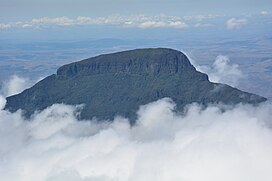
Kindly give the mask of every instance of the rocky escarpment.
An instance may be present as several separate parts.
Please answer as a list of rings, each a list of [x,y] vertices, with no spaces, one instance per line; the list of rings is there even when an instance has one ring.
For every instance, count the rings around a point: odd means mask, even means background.
[[[120,73],[137,74],[141,75],[144,74],[153,75],[166,73],[167,74],[171,74],[180,72],[184,70],[189,71],[195,69],[191,64],[186,56],[180,52],[167,49],[141,49],[137,50],[123,52],[111,54],[96,56],[98,57],[91,58],[78,62],[73,63],[60,67],[57,72],[57,75],[64,76],[70,76],[70,77],[79,75],[84,76],[99,74],[116,74]]]
[[[41,110],[55,103],[75,104],[85,104],[84,108],[81,115],[81,119],[91,119],[95,117],[101,120],[112,119],[118,115],[134,119],[139,106],[164,97],[170,97],[176,102],[177,108],[181,110],[186,105],[193,102],[204,104],[221,102],[226,104],[249,103],[255,104],[266,100],[265,98],[252,94],[238,90],[227,85],[213,83],[209,82],[207,75],[197,71],[184,54],[178,51],[170,49],[156,48],[158,49],[140,49],[98,56],[62,66],[57,70],[57,74],[52,75],[39,82],[31,88],[19,94],[7,98],[7,103],[6,108],[12,112],[21,109],[25,110],[25,115],[29,116],[36,110]]]

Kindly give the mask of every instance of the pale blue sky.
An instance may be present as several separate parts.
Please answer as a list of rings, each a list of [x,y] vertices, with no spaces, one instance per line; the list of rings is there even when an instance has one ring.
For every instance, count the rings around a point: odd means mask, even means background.
[[[110,0],[7,0],[0,0],[0,39],[14,39],[18,38],[23,39],[40,38],[49,39],[69,39],[102,38],[162,38],[177,37],[186,36],[194,34],[194,37],[207,37],[216,35],[226,37],[230,36],[234,37],[249,36],[253,37],[270,35],[270,30],[272,26],[272,0],[229,0],[225,1],[213,0]]]
[[[225,14],[229,15],[252,14],[262,11],[269,11],[272,7],[272,0],[229,0],[225,1],[213,0],[0,0],[0,15],[2,21],[6,21],[15,20],[19,18],[24,19],[47,16],[51,17],[60,16],[68,16],[73,17],[81,15],[82,16],[107,16],[113,14],[129,15],[136,14],[146,14],[153,15],[161,13],[164,13],[172,15],[185,15],[208,14]]]

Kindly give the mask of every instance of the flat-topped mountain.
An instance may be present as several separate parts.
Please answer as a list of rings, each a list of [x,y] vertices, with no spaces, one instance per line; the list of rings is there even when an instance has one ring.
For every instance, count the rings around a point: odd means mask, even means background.
[[[25,116],[29,116],[37,110],[41,110],[56,103],[62,103],[74,105],[79,104],[86,104],[81,114],[81,119],[91,119],[95,117],[99,119],[112,119],[118,115],[134,119],[139,106],[166,97],[170,97],[177,105],[177,109],[181,110],[186,105],[195,102],[205,105],[209,103],[223,103],[227,104],[248,103],[255,104],[265,101],[266,99],[257,95],[241,91],[227,85],[210,82],[207,75],[197,71],[185,55],[181,52],[175,50],[162,48],[154,49],[139,49],[98,56],[62,66],[57,70],[57,74],[54,74],[45,78],[32,87],[17,95],[11,96],[7,98],[6,108],[12,112],[22,108],[25,112]]]

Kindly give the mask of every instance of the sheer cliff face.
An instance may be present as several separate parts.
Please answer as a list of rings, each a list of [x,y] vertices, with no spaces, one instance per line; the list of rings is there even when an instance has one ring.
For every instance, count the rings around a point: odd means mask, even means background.
[[[68,76],[73,76],[80,75],[85,76],[97,74],[112,74],[116,73],[139,74],[139,75],[146,74],[150,75],[165,74],[172,74],[179,73],[183,71],[195,71],[195,69],[190,63],[187,57],[183,53],[169,49],[138,49],[140,50],[135,50],[116,53],[113,54],[103,55],[88,59],[78,62],[66,65],[58,69],[57,75]]]
[[[207,75],[199,72],[193,67],[186,56],[181,52],[170,49],[141,49],[122,52],[112,54],[102,55],[66,65],[59,68],[56,75],[52,75],[41,81],[31,88],[26,90],[20,94],[13,96],[7,98],[6,110],[14,111],[21,109],[25,110],[26,116],[30,116],[35,110],[41,110],[55,103],[76,104],[85,104],[81,117],[83,119],[91,119],[96,116],[99,119],[111,119],[117,115],[125,116],[133,120],[136,116],[135,112],[139,106],[164,97],[171,97],[177,104],[177,108],[181,110],[185,105],[193,102],[197,102],[205,105],[209,103],[216,103],[221,102],[226,104],[249,103],[258,103],[266,100],[265,98],[252,94],[244,92],[226,85],[213,83],[209,82]]]

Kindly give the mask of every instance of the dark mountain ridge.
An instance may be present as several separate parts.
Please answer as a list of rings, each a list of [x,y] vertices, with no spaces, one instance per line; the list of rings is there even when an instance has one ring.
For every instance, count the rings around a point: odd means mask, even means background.
[[[12,112],[22,109],[25,111],[25,115],[29,116],[37,110],[41,110],[55,103],[62,103],[74,105],[79,104],[85,104],[81,114],[81,119],[91,119],[95,117],[99,119],[112,119],[118,115],[127,117],[133,120],[136,116],[136,111],[140,106],[164,97],[170,97],[177,105],[177,109],[180,110],[186,105],[195,102],[205,105],[212,103],[219,103],[230,104],[245,103],[256,104],[265,101],[267,99],[257,95],[244,92],[224,84],[213,83],[209,81],[207,75],[197,71],[185,55],[181,52],[175,50],[162,48],[156,48],[152,49],[139,49],[97,56],[62,66],[57,71],[57,73],[47,77],[32,87],[17,95],[11,96],[7,98],[6,108]]]

